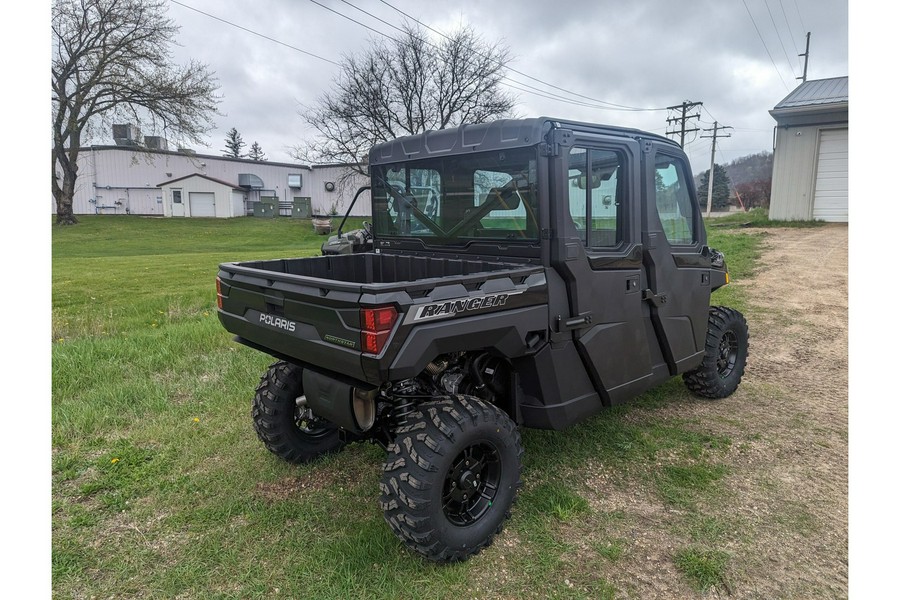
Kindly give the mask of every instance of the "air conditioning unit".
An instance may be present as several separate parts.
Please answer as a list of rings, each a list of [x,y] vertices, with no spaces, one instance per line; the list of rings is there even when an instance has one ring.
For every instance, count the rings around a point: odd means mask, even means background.
[[[115,124],[112,126],[113,132],[113,137],[116,145],[123,146],[137,146],[140,140],[140,130],[135,124]]]
[[[167,140],[161,136],[145,136],[144,141],[146,148],[154,150],[161,150],[165,151],[168,150]]]

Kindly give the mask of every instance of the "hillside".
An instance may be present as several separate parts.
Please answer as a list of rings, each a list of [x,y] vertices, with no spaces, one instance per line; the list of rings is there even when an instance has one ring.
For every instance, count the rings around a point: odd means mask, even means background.
[[[724,166],[732,185],[731,194],[733,204],[740,205],[734,192],[737,191],[746,208],[757,207],[768,207],[771,193],[771,184],[773,160],[773,153],[766,151],[761,152],[737,158]],[[695,177],[695,185],[699,190],[702,180],[709,171],[705,170]]]

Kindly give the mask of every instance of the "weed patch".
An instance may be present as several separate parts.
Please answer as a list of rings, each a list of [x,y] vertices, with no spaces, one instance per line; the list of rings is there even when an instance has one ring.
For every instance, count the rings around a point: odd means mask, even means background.
[[[721,551],[695,547],[689,547],[677,552],[674,559],[676,565],[699,590],[705,591],[714,586],[722,585],[727,591],[726,571],[729,561],[729,555]]]

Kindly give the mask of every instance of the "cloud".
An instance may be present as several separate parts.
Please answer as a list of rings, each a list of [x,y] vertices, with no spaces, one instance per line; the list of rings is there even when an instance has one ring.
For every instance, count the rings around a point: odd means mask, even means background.
[[[545,95],[559,95],[576,102],[597,103],[574,94],[634,107],[657,108],[675,105],[686,99],[704,102],[703,126],[711,126],[713,119],[736,128],[722,148],[732,148],[735,156],[771,148],[772,120],[767,111],[797,85],[805,30],[812,31],[810,79],[848,75],[848,5],[842,0],[803,0],[727,2],[708,0],[685,3],[657,0],[629,3],[587,0],[550,4],[543,0],[520,0],[513,4],[467,0],[423,4],[409,0],[389,0],[390,4],[442,32],[469,24],[488,41],[503,40],[514,57],[508,83],[530,91],[515,91],[521,101],[517,111],[524,116],[546,115],[665,131],[667,112],[624,112],[581,106],[535,94],[532,86]],[[172,3],[170,15],[182,26],[176,58],[194,58],[208,64],[218,75],[224,97],[217,129],[210,134],[209,149],[219,151],[229,127],[236,127],[248,143],[259,141],[271,160],[290,160],[286,149],[312,135],[297,112],[301,105],[312,105],[337,74],[336,66]],[[378,34],[312,2],[281,0],[253,3],[237,0],[182,0],[185,4],[332,61],[363,50]],[[323,5],[389,35],[397,31],[350,6],[354,5],[389,23],[400,25],[405,17],[385,3],[321,0]],[[704,163],[698,139],[696,148],[688,148],[696,168]]]

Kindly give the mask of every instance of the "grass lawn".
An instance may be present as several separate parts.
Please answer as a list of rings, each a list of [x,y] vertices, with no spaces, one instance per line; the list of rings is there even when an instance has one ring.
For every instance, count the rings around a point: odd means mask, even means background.
[[[306,221],[251,219],[216,220],[86,216],[78,226],[52,228],[52,456],[52,587],[58,597],[223,598],[362,598],[559,597],[612,598],[626,591],[611,582],[611,572],[643,558],[631,552],[631,538],[644,527],[638,512],[610,509],[585,484],[586,477],[607,477],[610,486],[640,487],[648,497],[672,510],[668,532],[681,542],[666,556],[684,582],[701,590],[723,581],[730,563],[726,545],[735,526],[716,517],[722,482],[730,473],[722,458],[737,440],[708,432],[702,423],[668,418],[666,405],[696,402],[677,378],[626,406],[609,411],[565,432],[524,431],[524,484],[511,521],[493,547],[463,564],[436,567],[406,550],[385,525],[377,503],[382,451],[376,446],[357,444],[316,464],[298,467],[282,463],[263,448],[252,430],[249,412],[253,389],[272,358],[233,343],[215,316],[215,278],[219,262],[316,255],[323,240]],[[734,281],[752,273],[760,237],[710,229],[710,244],[725,252]],[[714,294],[713,302],[744,308],[740,287],[730,285]]]

